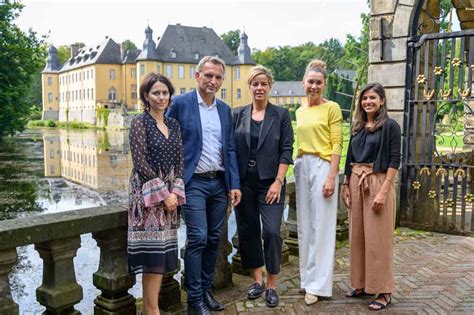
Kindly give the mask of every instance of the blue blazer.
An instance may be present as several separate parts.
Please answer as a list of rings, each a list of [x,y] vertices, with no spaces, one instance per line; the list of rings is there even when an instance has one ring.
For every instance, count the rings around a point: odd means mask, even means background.
[[[189,183],[192,176],[195,171],[201,156],[203,143],[202,140],[202,128],[196,91],[192,91],[187,93],[174,97],[171,105],[166,115],[175,119],[180,123],[184,152],[184,180],[185,184]],[[238,166],[237,161],[231,110],[229,106],[223,102],[217,99],[217,107],[221,125],[223,144],[223,158],[225,173],[225,178],[227,189],[240,189],[240,184]]]

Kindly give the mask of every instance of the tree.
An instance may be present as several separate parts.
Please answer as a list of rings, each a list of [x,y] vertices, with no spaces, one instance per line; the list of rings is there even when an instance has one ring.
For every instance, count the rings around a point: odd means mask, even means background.
[[[58,59],[61,64],[64,64],[71,56],[71,46],[73,45],[77,45],[79,49],[85,47],[85,44],[81,42],[77,42],[71,45],[62,45],[57,48],[57,53]]]
[[[40,38],[34,31],[23,32],[14,24],[14,20],[18,17],[23,7],[20,3],[14,2],[5,2],[0,8],[0,82],[0,104],[1,108],[0,115],[0,139],[6,135],[12,135],[17,131],[23,130],[31,108],[30,97],[31,87],[34,75],[40,71],[46,57],[44,46],[44,37]]]
[[[234,54],[236,56],[238,52],[238,48],[240,44],[240,35],[241,31],[237,29],[238,30],[232,30],[226,33],[224,33],[220,35],[225,44],[227,45]]]
[[[128,50],[136,50],[137,48],[137,46],[131,41],[127,39],[128,40],[123,41],[122,43],[124,51],[125,53]]]
[[[57,48],[57,53],[58,59],[61,64],[64,64],[70,57],[70,47],[67,45],[62,45]]]

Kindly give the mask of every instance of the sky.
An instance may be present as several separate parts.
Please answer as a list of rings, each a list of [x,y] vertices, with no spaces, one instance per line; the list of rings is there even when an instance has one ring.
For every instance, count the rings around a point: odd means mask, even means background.
[[[251,49],[261,49],[288,45],[295,46],[308,42],[320,43],[332,37],[344,42],[348,33],[359,37],[362,25],[360,15],[369,11],[366,0],[247,0],[212,0],[196,1],[182,0],[166,1],[138,0],[134,1],[116,0],[23,0],[24,8],[16,23],[23,31],[31,28],[39,34],[49,34],[47,41],[56,46],[69,45],[75,42],[81,42],[90,45],[103,41],[107,35],[118,43],[128,39],[135,43],[140,49],[145,38],[144,31],[148,24],[154,31],[153,36],[155,40],[162,35],[167,25],[180,23],[181,25],[198,27],[205,26],[213,28],[218,35],[236,29],[245,30],[249,38],[248,42]]]

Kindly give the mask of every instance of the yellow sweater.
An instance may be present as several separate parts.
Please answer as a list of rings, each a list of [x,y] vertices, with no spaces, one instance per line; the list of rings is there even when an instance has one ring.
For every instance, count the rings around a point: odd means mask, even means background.
[[[342,131],[342,113],[340,107],[336,102],[330,101],[320,105],[309,107],[300,107],[296,112],[296,117],[297,125],[296,130],[297,140],[298,158],[304,154],[314,154],[325,160],[330,161],[332,154],[341,155],[343,142]]]

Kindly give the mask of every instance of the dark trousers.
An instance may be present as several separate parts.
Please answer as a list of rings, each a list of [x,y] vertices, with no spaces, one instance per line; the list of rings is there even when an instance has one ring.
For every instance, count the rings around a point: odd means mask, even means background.
[[[220,235],[226,216],[226,211],[228,202],[227,191],[224,176],[219,176],[211,179],[199,177],[194,175],[185,188],[186,192],[186,204],[182,206],[183,214],[186,226],[187,241],[184,260],[185,268],[185,284],[187,295],[189,305],[194,306],[202,300],[203,293],[210,290],[212,286],[213,276],[217,258]]]
[[[239,241],[239,246],[243,267],[253,269],[261,267],[265,265],[267,270],[271,274],[278,274],[280,270],[282,244],[282,240],[280,236],[280,228],[284,206],[285,190],[285,186],[282,187],[279,203],[268,204],[264,201],[270,185],[274,182],[274,179],[264,180],[259,180],[256,166],[248,170],[246,178],[241,183],[241,189],[242,195],[241,202],[236,208],[236,217]],[[262,248],[262,236],[263,238],[263,251]]]

